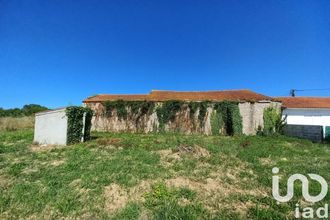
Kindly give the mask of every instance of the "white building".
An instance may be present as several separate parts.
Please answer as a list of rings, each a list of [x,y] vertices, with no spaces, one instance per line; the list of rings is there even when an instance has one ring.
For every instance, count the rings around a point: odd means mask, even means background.
[[[66,107],[61,109],[53,110],[41,112],[36,114],[35,121],[34,138],[34,142],[41,145],[67,145],[67,132],[68,122],[66,114]]]
[[[280,97],[279,100],[282,101],[283,112],[283,116],[287,116],[287,125],[317,125],[323,127],[323,137],[330,135],[330,98],[312,97]]]

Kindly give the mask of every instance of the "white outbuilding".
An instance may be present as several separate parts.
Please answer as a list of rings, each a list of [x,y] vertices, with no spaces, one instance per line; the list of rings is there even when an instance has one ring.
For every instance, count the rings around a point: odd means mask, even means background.
[[[330,98],[316,97],[280,97],[279,100],[282,101],[282,106],[283,108],[282,115],[287,117],[287,125],[304,125],[312,127],[321,126],[323,131],[323,138],[330,138]]]
[[[67,145],[67,137],[68,119],[66,115],[66,108],[59,109],[41,112],[36,114],[35,119],[34,142],[41,145]]]
[[[63,145],[72,144],[84,141],[90,139],[90,134],[91,120],[93,113],[90,109],[82,107],[74,106],[70,106],[70,107],[47,111],[41,112],[36,114],[35,117],[34,143],[41,145]]]

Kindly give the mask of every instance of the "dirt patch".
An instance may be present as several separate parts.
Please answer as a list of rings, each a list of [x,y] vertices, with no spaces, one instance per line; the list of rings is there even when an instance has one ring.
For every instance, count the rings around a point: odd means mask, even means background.
[[[175,178],[166,180],[165,182],[167,186],[176,187],[186,187],[196,191],[205,192],[209,192],[216,191],[220,189],[221,189],[221,184],[219,184],[216,180],[209,178],[206,179],[204,183],[195,181],[190,179],[186,177],[177,177]]]
[[[204,148],[197,145],[190,146],[184,145],[185,146],[180,146],[172,149],[160,150],[156,152],[161,156],[161,160],[164,166],[170,166],[172,161],[181,161],[183,157],[189,155],[197,158],[201,158],[206,157],[206,158],[210,157],[210,154],[207,149]]]
[[[139,183],[139,184],[135,186],[130,188],[126,188],[122,187],[119,185],[114,183],[106,187],[105,188],[104,194],[106,201],[105,206],[108,212],[113,213],[125,207],[128,202],[136,201],[143,202],[144,202],[144,194],[149,191],[151,190],[151,186],[155,183],[156,183],[156,180],[144,180]]]
[[[0,175],[0,187],[5,188],[9,187],[12,183],[13,181],[13,180],[9,178],[10,177],[4,175]]]
[[[197,145],[193,145],[191,146],[187,145],[184,145],[177,147],[172,150],[175,153],[179,153],[180,155],[187,154],[192,155],[196,157],[209,157],[210,155],[210,154],[207,149],[204,148]]]
[[[31,145],[30,146],[30,150],[33,152],[45,152],[50,151],[56,149],[61,149],[69,147],[67,146],[50,145],[43,145],[33,144]]]
[[[38,172],[40,170],[36,168],[32,168],[28,167],[29,168],[26,168],[21,172],[25,174],[30,174],[36,172]]]
[[[276,163],[270,158],[260,158],[259,160],[262,165],[273,165]]]
[[[53,166],[57,166],[61,165],[65,163],[65,160],[54,160],[49,163]]]
[[[80,185],[82,181],[81,179],[76,179],[72,181],[69,185],[69,186],[74,187],[76,187]]]
[[[16,143],[8,142],[3,142],[3,145],[8,146],[12,146]]]
[[[128,194],[126,190],[117,184],[111,184],[110,186],[106,187],[105,191],[106,201],[106,207],[109,212],[113,212],[119,209],[121,209],[125,207],[128,201]]]
[[[238,185],[233,185],[223,182],[219,179],[207,178],[203,181],[196,181],[186,177],[179,176],[175,178],[166,180],[165,183],[168,187],[184,187],[188,188],[197,192],[200,199],[208,210],[212,212],[216,212],[218,210],[218,206],[221,205],[221,206],[235,207],[236,211],[241,214],[245,214],[254,204],[251,202],[237,202],[234,204],[232,204],[234,201],[228,198],[235,195],[249,195],[253,196],[262,197],[267,196],[266,191],[259,189],[248,190],[240,188]]]
[[[175,153],[174,154],[172,150],[161,150],[156,152],[160,155],[161,163],[166,167],[167,167],[171,166],[173,161],[178,161],[182,160],[182,159],[179,153],[177,152]]]
[[[117,146],[117,147],[121,145],[122,139],[120,138],[100,138],[96,140],[96,142],[98,145],[105,146]]]

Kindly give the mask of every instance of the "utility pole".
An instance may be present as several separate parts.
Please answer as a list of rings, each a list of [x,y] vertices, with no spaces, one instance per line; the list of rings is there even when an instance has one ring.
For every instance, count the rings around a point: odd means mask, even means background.
[[[330,91],[330,88],[322,88],[318,89],[291,89],[290,92],[290,96],[292,97],[296,97],[296,93],[297,91],[301,92],[314,91]]]
[[[291,97],[295,97],[296,96],[295,92],[296,94],[296,90],[295,89],[291,89],[290,92]]]

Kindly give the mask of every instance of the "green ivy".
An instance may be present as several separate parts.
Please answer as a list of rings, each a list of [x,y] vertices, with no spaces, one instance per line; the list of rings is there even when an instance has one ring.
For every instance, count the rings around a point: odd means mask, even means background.
[[[189,102],[188,105],[188,107],[190,111],[189,113],[191,121],[193,119],[195,114],[199,108],[199,104],[201,103],[198,102]]]
[[[194,116],[198,109],[199,110],[198,119],[200,123],[200,125],[202,128],[207,111],[208,106],[209,107],[210,102],[208,101],[204,101],[202,102],[190,102],[189,101],[188,106],[190,113],[190,117],[191,121],[194,117]]]
[[[222,129],[223,125],[223,123],[222,114],[216,111],[213,111],[211,115],[211,127],[212,135],[219,135],[220,133],[220,129]]]
[[[242,117],[240,113],[238,103],[232,103],[229,108],[229,113],[228,111],[229,117],[229,122],[232,126],[232,130],[230,134],[231,135],[240,135],[242,134],[243,126],[242,121]]]
[[[178,112],[180,111],[184,103],[185,102],[174,100],[169,100],[171,101],[166,101],[162,103],[162,105],[157,108],[156,111],[159,122],[160,126],[159,124],[160,130],[162,130],[163,132],[165,124],[171,121],[174,121],[177,113]]]
[[[122,100],[117,100],[115,101],[107,101],[103,103],[103,104],[105,108],[105,113],[107,117],[112,117],[114,109],[115,110],[116,110],[117,115],[119,119],[127,119],[128,112],[127,111],[127,102],[126,102]]]
[[[150,101],[131,101],[117,100],[115,101],[107,101],[103,103],[104,109],[105,107],[105,112],[104,112],[107,117],[112,117],[113,115],[113,111],[116,110],[118,118],[126,120],[128,116],[128,109],[130,109],[133,115],[138,115],[138,119],[139,118],[144,115],[150,114],[152,113],[154,109],[155,103]]]
[[[85,127],[84,140],[86,141],[91,139],[90,133],[91,133],[92,122],[93,112],[90,108],[85,108],[86,115],[85,122]]]
[[[208,106],[209,108],[209,101],[205,101],[203,102],[199,102],[199,113],[198,117],[200,124],[201,128],[203,125],[204,121],[207,111]]]
[[[150,115],[154,112],[155,104],[154,102],[148,101],[127,101],[127,106],[136,117],[135,120],[135,122],[136,126],[139,120],[139,119],[145,115]]]
[[[226,133],[228,135],[237,135],[242,134],[242,118],[239,111],[238,103],[234,102],[224,101],[225,102],[221,102],[215,103],[214,108],[218,114],[220,114],[219,118],[220,117]]]
[[[208,107],[213,106],[217,115],[211,115],[211,121],[212,133],[217,134],[222,127],[228,135],[241,134],[242,132],[242,118],[239,111],[238,102],[218,102],[213,104],[209,101],[197,102],[187,102],[175,100],[170,100],[164,102],[157,107],[156,111],[159,123],[159,130],[164,132],[165,124],[174,121],[178,112],[182,110],[184,105],[189,108],[189,116],[192,121],[197,111],[199,111],[198,118],[201,127],[203,127]],[[105,115],[108,117],[112,117],[113,111],[116,110],[117,116],[121,119],[127,119],[129,109],[132,114],[136,115],[136,124],[139,118],[144,115],[149,115],[155,110],[155,103],[151,101],[128,101],[118,100],[116,101],[108,101],[103,103],[105,108]]]
[[[90,137],[91,120],[93,113],[91,109],[82,107],[75,106],[71,106],[71,107],[66,108],[66,115],[68,119],[67,138],[67,143],[69,144],[78,143],[80,142],[82,137],[86,138],[87,141]],[[85,132],[83,135],[83,121],[84,113],[86,113],[85,124]]]

